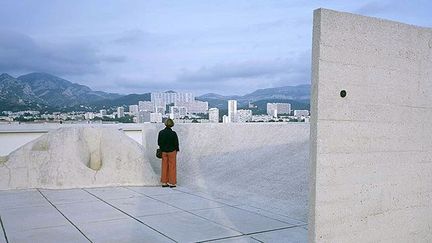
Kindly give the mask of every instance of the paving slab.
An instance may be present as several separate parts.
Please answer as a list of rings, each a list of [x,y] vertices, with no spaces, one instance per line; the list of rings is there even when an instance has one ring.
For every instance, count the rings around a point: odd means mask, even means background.
[[[0,212],[4,209],[9,209],[14,208],[34,206],[40,206],[49,205],[49,204],[43,196],[36,190],[20,190],[16,191],[0,191]]]
[[[47,206],[38,206],[15,208],[6,210],[1,212],[2,222],[3,220],[3,225],[8,236],[13,232],[20,232],[32,229],[41,228],[69,225],[70,223],[53,207],[51,205]]]
[[[98,199],[87,192],[81,189],[67,189],[65,190],[41,190],[42,194],[44,194],[48,199],[50,201],[54,204],[58,205],[59,204],[73,203],[82,202],[87,202],[96,201],[100,200]]]
[[[17,189],[15,190],[0,190],[0,195],[1,197],[4,196],[8,195],[19,194],[31,192],[38,192],[38,190],[36,189]]]
[[[154,243],[175,242],[154,230],[139,222],[135,220],[130,218],[125,218],[127,219],[122,219],[89,223],[84,225],[80,228],[87,237],[93,242],[110,243],[110,242],[115,243],[122,242],[135,243],[133,242],[140,243]]]
[[[204,209],[222,207],[227,205],[207,199],[189,194],[182,193],[184,194],[176,194],[162,195],[152,196],[152,198],[159,200],[160,200],[173,206],[185,210],[191,210]]]
[[[118,208],[126,213],[135,217],[153,215],[171,213],[180,211],[180,209],[171,206],[167,204],[148,197],[132,197],[134,198],[119,199],[115,199],[107,200],[107,202]]]
[[[191,194],[197,196],[214,201],[222,203],[228,205],[233,206],[240,205],[241,205],[245,202],[241,202],[230,199],[225,198],[218,196],[213,195],[210,193],[206,193],[201,191],[190,189],[184,187],[180,187],[180,188],[177,189],[177,187],[175,190],[188,194]]]
[[[186,212],[180,212],[176,213],[150,216],[138,218],[146,224],[162,233],[179,242],[193,242],[218,239],[233,236],[240,236],[241,233],[196,216]]]
[[[170,242],[174,240],[178,242],[196,242],[203,241],[228,243],[233,242],[307,242],[307,225],[303,222],[263,209],[245,205],[230,206],[224,203],[218,202],[218,198],[196,191],[190,190],[186,192],[176,189],[157,187],[111,187],[107,188],[52,190],[26,190],[0,191],[0,215],[4,225],[9,242],[89,242],[65,217],[70,220],[94,242]],[[0,226],[0,243],[7,243],[3,234]],[[103,201],[92,195],[84,190],[88,190],[104,200]],[[47,197],[57,208],[53,207],[43,196]],[[279,230],[277,229],[298,225],[298,227]],[[126,213],[139,219],[142,223],[130,217]],[[64,216],[58,210],[62,212]]]
[[[252,237],[263,242],[268,243],[306,243],[307,241],[307,234],[308,236],[307,230],[306,230],[302,227],[294,227],[292,228],[291,228],[279,230],[268,232],[249,235]]]
[[[109,220],[127,218],[128,216],[107,204],[101,201],[96,201],[94,202],[86,202],[74,203],[58,205],[57,207],[66,217],[77,225],[81,225],[90,222],[102,221]]]
[[[104,200],[113,199],[129,198],[134,197],[140,197],[144,196],[134,191],[121,187],[105,187],[103,188],[93,188],[83,189],[85,190]]]
[[[251,233],[277,229],[293,226],[293,225],[269,218],[255,213],[240,209],[228,206],[219,208],[209,209],[193,211],[193,213],[209,220],[225,226],[245,234],[249,234]]]
[[[182,193],[181,191],[175,190],[171,188],[167,187],[163,188],[160,186],[154,187],[156,186],[143,186],[141,187],[126,187],[126,188],[145,195],[150,196],[159,195],[163,195],[175,193]]]
[[[288,217],[288,216],[275,213],[268,211],[264,209],[259,208],[247,205],[236,205],[234,207],[252,212],[268,217],[274,219],[293,225],[300,226],[307,225],[307,223],[299,220]]]
[[[87,243],[89,242],[76,228],[71,225],[67,225],[63,226],[37,229],[27,230],[25,231],[8,233],[8,238],[9,242],[30,243],[38,242],[51,243],[56,243],[60,242],[65,243]]]

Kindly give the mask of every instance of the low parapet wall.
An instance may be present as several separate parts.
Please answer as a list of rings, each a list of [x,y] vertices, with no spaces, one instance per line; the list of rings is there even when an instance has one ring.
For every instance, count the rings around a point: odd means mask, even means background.
[[[139,124],[69,124],[48,123],[44,124],[0,124],[0,156],[5,156],[22,146],[33,140],[42,136],[50,131],[56,130],[60,128],[79,127],[89,127],[87,126],[110,128],[114,129],[121,130],[128,136],[140,144],[142,143],[142,135],[141,128]]]

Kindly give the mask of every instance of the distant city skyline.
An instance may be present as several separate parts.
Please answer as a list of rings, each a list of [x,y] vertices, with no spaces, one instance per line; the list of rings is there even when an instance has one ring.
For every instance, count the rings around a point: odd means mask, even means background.
[[[258,89],[310,83],[310,63],[312,31],[312,11],[319,7],[383,18],[426,27],[432,26],[429,10],[432,6],[429,1],[337,1],[217,1],[126,1],[103,0],[95,1],[20,1],[6,0],[0,2],[0,71],[16,76],[32,72],[46,72],[89,87],[96,90],[126,94],[131,93],[164,92],[168,90],[189,91],[197,95],[213,92],[228,95],[243,95]]]

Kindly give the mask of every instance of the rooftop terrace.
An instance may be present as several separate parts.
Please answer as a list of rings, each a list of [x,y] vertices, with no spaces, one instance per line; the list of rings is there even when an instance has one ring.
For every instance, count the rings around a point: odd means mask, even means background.
[[[194,242],[307,242],[307,199],[309,128],[307,124],[177,124],[174,129],[178,133],[181,145],[177,163],[179,187],[172,189],[159,187],[160,161],[155,155],[157,132],[164,126],[152,124],[125,127],[111,126],[20,126],[0,128],[0,144],[7,146],[0,150],[3,159],[0,163],[0,215],[5,235],[0,235],[0,242]],[[94,167],[93,160],[97,161],[99,166]]]
[[[249,206],[246,201],[239,202],[217,197],[184,187],[178,187],[174,189],[158,187],[107,187],[101,188],[50,190],[37,189],[0,191],[0,212],[3,231],[0,230],[0,242],[153,242],[307,242],[307,228],[306,223],[265,209]]]

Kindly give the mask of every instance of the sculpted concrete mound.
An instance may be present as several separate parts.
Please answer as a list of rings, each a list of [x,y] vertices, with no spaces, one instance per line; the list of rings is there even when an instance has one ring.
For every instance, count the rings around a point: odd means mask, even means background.
[[[120,131],[112,128],[92,127],[68,127],[53,131],[23,146],[0,160],[0,190],[7,189],[32,188],[63,188],[129,185],[159,185],[158,178],[150,164],[144,157],[144,148]]]

